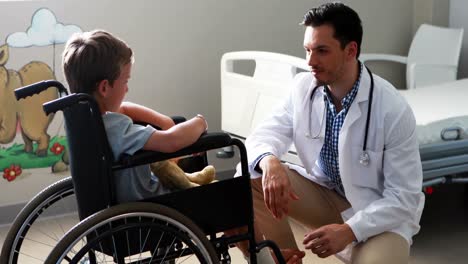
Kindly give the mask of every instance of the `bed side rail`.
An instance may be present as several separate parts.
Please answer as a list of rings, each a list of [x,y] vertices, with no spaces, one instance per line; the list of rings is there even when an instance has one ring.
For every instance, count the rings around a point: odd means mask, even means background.
[[[304,59],[288,55],[270,52],[258,51],[238,51],[236,52],[232,52],[226,53],[222,56],[221,63],[221,72],[224,73],[229,72],[233,73],[233,62],[237,60],[252,60],[256,62],[254,78],[265,77],[268,79],[270,79],[276,75],[271,72],[272,68],[275,72],[278,71],[282,72],[284,74],[295,74],[294,69],[302,69],[307,71],[309,67]]]
[[[297,73],[303,71],[309,71],[309,67],[304,59],[288,55],[268,52],[256,51],[238,51],[224,54],[221,59],[221,109],[222,113],[221,126],[222,130],[242,138],[247,137],[258,122],[264,119],[272,108],[279,104],[284,97],[288,94],[289,87]],[[239,73],[250,69],[252,65],[248,65],[240,63],[242,61],[254,61],[254,70],[253,74]]]

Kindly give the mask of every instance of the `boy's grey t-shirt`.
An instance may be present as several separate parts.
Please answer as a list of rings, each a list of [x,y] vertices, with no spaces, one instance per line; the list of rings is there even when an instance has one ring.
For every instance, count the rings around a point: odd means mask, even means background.
[[[153,127],[133,124],[132,120],[128,116],[118,113],[108,112],[102,116],[107,135],[115,160],[119,160],[122,154],[132,155],[143,147],[149,138],[155,130]],[[114,177],[116,196],[118,202],[123,202],[134,201],[169,192],[159,183],[157,178],[152,174],[149,165],[143,165],[114,172]]]

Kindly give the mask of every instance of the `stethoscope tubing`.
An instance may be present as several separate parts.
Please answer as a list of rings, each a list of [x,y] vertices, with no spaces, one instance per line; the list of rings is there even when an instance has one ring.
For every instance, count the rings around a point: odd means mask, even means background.
[[[374,79],[370,70],[367,66],[364,66],[369,74],[371,83],[368,98],[368,108],[366,120],[364,137],[363,148],[363,153],[366,153],[369,127],[371,115],[373,97],[374,83]],[[313,90],[310,97],[311,102],[309,103],[312,105],[314,95],[318,87],[325,87],[323,86],[315,86]],[[309,117],[309,119],[309,125],[311,121]],[[322,120],[322,124],[324,120],[324,118],[323,117]],[[309,116],[311,113],[311,111],[309,111]],[[319,133],[319,135],[321,131],[321,127]],[[309,131],[310,129],[310,124],[309,126]],[[310,130],[309,133],[311,134]],[[327,109],[324,110],[327,111]]]

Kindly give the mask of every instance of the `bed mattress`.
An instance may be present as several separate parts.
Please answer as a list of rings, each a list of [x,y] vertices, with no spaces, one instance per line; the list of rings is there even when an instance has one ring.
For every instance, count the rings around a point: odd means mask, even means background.
[[[412,107],[417,123],[417,131],[420,145],[464,139],[468,139],[468,79],[462,79],[454,82],[418,88],[411,90],[400,90],[401,93]]]

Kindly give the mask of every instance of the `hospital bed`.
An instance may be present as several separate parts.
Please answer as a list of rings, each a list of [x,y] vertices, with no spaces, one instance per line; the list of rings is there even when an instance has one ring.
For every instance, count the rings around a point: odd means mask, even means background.
[[[466,104],[468,100],[468,78],[448,83],[408,90],[400,91],[412,107],[417,123],[417,129],[423,172],[423,187],[430,187],[437,184],[448,183],[468,183],[468,108]],[[222,113],[222,129],[237,138],[245,139],[259,123],[269,115],[274,107],[280,105],[283,99],[287,96],[289,88],[295,75],[300,72],[308,71],[306,60],[282,54],[255,51],[227,52],[221,59],[221,91]],[[281,159],[288,162],[300,165],[294,145]],[[230,149],[226,148],[223,156],[229,156]]]

